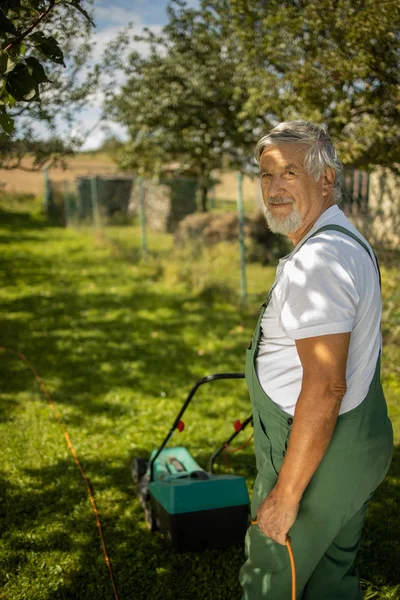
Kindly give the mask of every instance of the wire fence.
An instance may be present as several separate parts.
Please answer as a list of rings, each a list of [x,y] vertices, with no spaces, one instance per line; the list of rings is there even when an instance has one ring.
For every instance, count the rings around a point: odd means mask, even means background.
[[[208,212],[201,211],[201,190],[197,179],[190,177],[167,177],[155,179],[114,174],[87,175],[64,181],[53,181],[45,170],[43,202],[45,210],[54,223],[70,227],[90,227],[104,232],[113,226],[136,226],[140,232],[140,257],[146,260],[158,247],[153,234],[166,234],[171,236],[175,248],[191,247],[193,259],[202,255],[205,260],[214,260],[210,254],[208,258],[204,256],[205,250],[216,246],[219,242],[235,245],[235,250],[231,254],[237,274],[237,289],[244,304],[247,298],[246,270],[248,262],[258,261],[264,264],[275,260],[288,251],[288,245],[285,239],[272,233],[267,229],[262,211],[262,201],[258,182],[240,173],[223,174],[215,178],[208,190]],[[368,209],[369,177],[367,173],[356,171],[344,174],[342,192],[344,210],[351,215],[361,215]]]

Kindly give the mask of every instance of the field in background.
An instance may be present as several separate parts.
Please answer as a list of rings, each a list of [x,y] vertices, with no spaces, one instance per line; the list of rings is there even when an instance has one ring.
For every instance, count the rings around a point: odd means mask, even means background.
[[[248,271],[249,302],[246,308],[239,306],[239,260],[237,244],[224,244],[194,252],[174,249],[171,235],[149,233],[150,257],[141,261],[139,227],[130,227],[78,230],[49,227],[38,213],[40,204],[26,201],[0,207],[0,294],[5,318],[0,329],[0,345],[21,351],[30,359],[47,386],[67,428],[95,494],[120,600],[239,600],[238,571],[244,559],[242,546],[196,554],[173,555],[164,539],[147,531],[140,506],[134,495],[129,466],[133,456],[146,455],[165,437],[173,418],[194,381],[214,371],[242,371],[244,355],[259,307],[274,274],[274,267],[252,262]],[[0,438],[3,442],[0,463],[0,600],[109,600],[112,592],[94,518],[82,480],[49,405],[26,365],[12,354],[0,354]],[[370,505],[358,564],[365,591],[364,600],[397,600],[400,596],[400,520],[398,508],[400,501],[400,350],[399,251],[378,254],[381,261],[384,299],[383,332],[384,336],[383,379],[397,444],[391,471]],[[212,451],[233,432],[232,421],[249,415],[249,399],[243,382],[216,382],[201,390],[185,416],[186,430],[172,441],[187,447],[204,468]],[[255,472],[252,444],[230,458],[234,472],[245,476],[251,491]],[[226,471],[221,459],[217,471]]]
[[[118,173],[118,168],[108,155],[99,153],[85,153],[66,159],[67,169],[57,168],[49,169],[49,179],[58,182],[75,180],[78,176],[89,175],[106,175]],[[11,194],[16,193],[24,193],[36,196],[43,194],[43,174],[41,170],[33,172],[22,169],[10,170],[0,169],[0,185],[4,184],[4,191]],[[214,174],[220,182],[215,186],[214,193],[215,200],[230,200],[235,201],[237,196],[236,172],[218,172]],[[243,196],[245,201],[256,203],[259,196],[257,180],[245,176],[243,180]],[[22,163],[27,169],[31,168],[31,161],[27,159]]]
[[[97,154],[82,154],[67,159],[67,169],[53,168],[49,170],[49,177],[55,181],[73,180],[77,177],[84,175],[111,174],[118,172],[116,165],[110,159],[107,155]],[[0,169],[0,185],[4,185],[4,191],[11,194],[16,193],[31,194],[35,196],[42,195],[43,191],[43,173],[41,170],[37,171],[29,171],[32,167],[32,161],[26,158],[21,165],[25,168],[21,169],[10,170]]]

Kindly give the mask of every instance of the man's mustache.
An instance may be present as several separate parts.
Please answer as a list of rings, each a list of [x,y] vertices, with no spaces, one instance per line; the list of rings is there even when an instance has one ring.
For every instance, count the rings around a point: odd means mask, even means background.
[[[288,204],[286,203],[294,204],[294,202],[291,198],[279,197],[269,197],[268,200],[268,204],[277,204],[275,205],[284,204]]]

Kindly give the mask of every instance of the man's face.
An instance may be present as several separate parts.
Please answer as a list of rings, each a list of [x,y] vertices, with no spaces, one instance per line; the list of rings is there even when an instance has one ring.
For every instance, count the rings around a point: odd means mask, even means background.
[[[304,169],[304,157],[305,151],[303,147],[297,144],[285,144],[280,146],[267,146],[261,155],[260,165],[261,187],[267,222],[271,230],[277,233],[281,233],[296,241],[298,232],[307,231],[326,208],[326,191],[324,196],[323,176],[317,183]]]

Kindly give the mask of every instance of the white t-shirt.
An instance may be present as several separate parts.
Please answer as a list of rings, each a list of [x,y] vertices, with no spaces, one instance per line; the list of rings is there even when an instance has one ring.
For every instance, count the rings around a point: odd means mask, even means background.
[[[381,319],[381,296],[376,263],[356,240],[341,232],[335,231],[323,231],[303,245],[304,237],[290,254],[280,260],[275,280],[276,284],[261,323],[262,332],[256,364],[257,373],[262,387],[267,394],[282,410],[293,415],[301,387],[303,372],[294,340],[329,334],[351,332],[349,351],[346,373],[347,391],[342,402],[339,415],[345,413],[359,405],[366,396],[374,373],[381,345],[380,323]],[[370,246],[337,206],[332,206],[324,212],[307,235],[306,239],[322,227],[329,224],[340,225],[353,233],[367,245],[373,255]],[[298,246],[302,247],[296,252]]]

